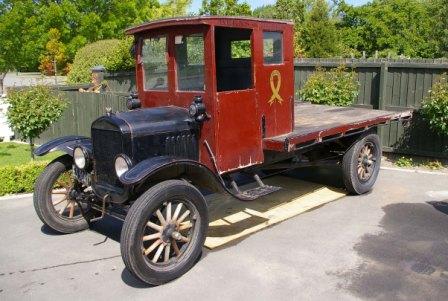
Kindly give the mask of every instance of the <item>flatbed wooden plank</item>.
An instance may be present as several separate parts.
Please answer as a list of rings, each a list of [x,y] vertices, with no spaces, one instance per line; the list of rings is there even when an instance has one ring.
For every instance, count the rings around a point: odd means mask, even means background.
[[[409,110],[405,110],[401,112],[394,112],[351,107],[339,107],[322,105],[318,105],[307,103],[296,103],[294,115],[295,119],[294,129],[292,133],[264,139],[264,148],[268,150],[285,151],[291,151],[295,150],[298,144],[312,143],[314,142],[318,143],[330,137],[341,136],[373,126],[386,123],[392,120],[397,120],[409,118],[413,113]]]

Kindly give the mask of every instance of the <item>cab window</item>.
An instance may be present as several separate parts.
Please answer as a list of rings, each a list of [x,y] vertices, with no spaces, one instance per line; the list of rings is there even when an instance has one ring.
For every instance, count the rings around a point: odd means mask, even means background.
[[[279,64],[283,63],[283,36],[281,32],[263,32],[263,50],[264,64]]]
[[[253,87],[252,60],[252,43],[251,39],[252,35],[252,30],[248,29],[217,27],[215,30],[215,45],[216,52],[215,56],[216,60],[216,76],[218,92],[249,89]]]
[[[144,90],[168,90],[168,73],[167,50],[167,40],[166,36],[160,36],[158,37],[154,37],[148,38],[143,41],[142,52],[142,56],[144,75]]]
[[[183,36],[181,35],[175,36],[175,54],[177,78],[177,89],[180,91],[204,91],[204,39],[202,34],[193,34],[191,35]]]

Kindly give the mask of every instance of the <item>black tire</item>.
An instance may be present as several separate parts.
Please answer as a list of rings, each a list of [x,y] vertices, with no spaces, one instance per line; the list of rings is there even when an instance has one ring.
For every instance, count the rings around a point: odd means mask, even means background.
[[[344,155],[342,164],[343,178],[346,188],[349,193],[358,195],[366,193],[370,191],[375,183],[380,169],[382,152],[379,138],[377,134],[368,134],[363,136],[350,147]],[[369,148],[372,155],[371,159],[365,159],[365,147]],[[364,171],[363,175],[362,169],[371,170],[370,172]],[[361,168],[361,172],[358,171]]]
[[[121,234],[120,245],[121,243],[121,252],[124,263],[132,275],[144,282],[151,285],[159,285],[175,279],[179,277],[191,269],[201,254],[208,226],[208,211],[205,199],[197,188],[184,181],[178,180],[169,180],[160,183],[150,188],[133,203],[126,217]],[[191,228],[191,239],[181,247],[182,253],[174,257],[170,257],[166,263],[155,263],[147,256],[153,256],[150,254],[145,254],[145,247],[142,238],[144,238],[147,222],[155,218],[155,212],[159,210],[169,202],[171,207],[171,200],[177,200],[186,204],[186,208],[193,210],[192,220],[194,224]],[[160,259],[154,259],[157,255],[152,259],[156,261]],[[179,249],[175,243],[178,253]],[[159,246],[163,246],[161,242]]]
[[[47,166],[38,178],[35,185],[34,196],[34,205],[36,213],[42,222],[54,230],[58,232],[67,234],[77,232],[88,228],[88,222],[85,217],[80,214],[71,218],[65,216],[57,212],[53,204],[52,196],[51,196],[53,187],[55,183],[62,174],[72,169],[72,157],[65,155],[56,159],[47,165]]]

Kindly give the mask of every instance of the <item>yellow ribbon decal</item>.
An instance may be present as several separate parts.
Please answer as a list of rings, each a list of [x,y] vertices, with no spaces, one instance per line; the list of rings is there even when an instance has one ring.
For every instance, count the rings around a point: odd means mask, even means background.
[[[279,93],[281,85],[281,75],[279,71],[277,70],[273,70],[270,76],[270,86],[272,91],[272,95],[269,101],[267,102],[271,105],[276,101],[281,104],[283,101],[283,100]],[[274,79],[277,78],[277,82],[276,85]]]

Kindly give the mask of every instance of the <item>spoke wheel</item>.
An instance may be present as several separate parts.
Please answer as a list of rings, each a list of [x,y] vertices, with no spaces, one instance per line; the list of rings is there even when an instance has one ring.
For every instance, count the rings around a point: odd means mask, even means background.
[[[376,155],[376,151],[375,147],[371,142],[367,142],[361,149],[359,153],[358,160],[357,170],[358,176],[360,180],[365,182],[369,180],[371,177],[375,169],[376,159],[377,161]]]
[[[36,182],[34,193],[34,205],[36,213],[42,222],[54,230],[63,233],[71,233],[83,230],[88,228],[88,220],[90,213],[86,207],[81,209],[78,203],[74,201],[70,194],[73,188],[77,184],[72,176],[72,160],[71,156],[66,155],[58,158],[49,164],[38,178]]]
[[[183,181],[177,180],[170,180],[155,185],[138,198],[131,207],[126,217],[121,234],[121,252],[125,265],[132,274],[141,280],[149,284],[156,285],[168,282],[182,275],[192,267],[201,253],[208,224],[208,215],[205,200],[200,192],[193,186]]]
[[[74,180],[71,171],[66,171],[61,174],[54,184],[51,190],[51,204],[53,205],[53,209],[62,217],[71,219],[78,218],[82,216],[82,212],[78,205],[76,201],[71,198],[70,193],[74,186]]]
[[[353,194],[362,194],[371,190],[376,181],[379,172],[381,161],[381,144],[378,135],[374,134],[367,134],[360,137],[346,152],[343,157],[342,163],[343,179],[347,190]]]
[[[171,259],[180,257],[186,250],[194,232],[196,217],[193,215],[195,210],[190,204],[182,201],[167,201],[155,211],[145,225],[144,235],[142,238],[142,253],[154,264],[165,264],[169,263]]]

